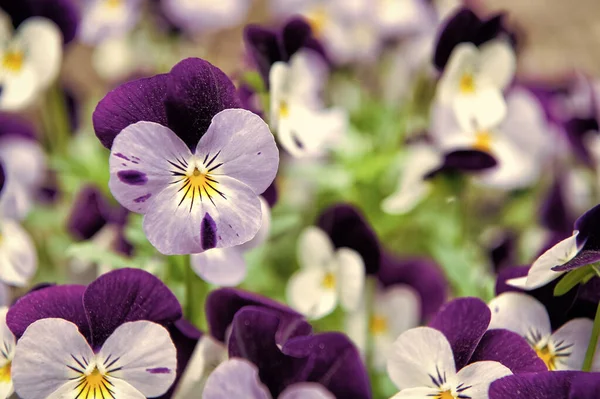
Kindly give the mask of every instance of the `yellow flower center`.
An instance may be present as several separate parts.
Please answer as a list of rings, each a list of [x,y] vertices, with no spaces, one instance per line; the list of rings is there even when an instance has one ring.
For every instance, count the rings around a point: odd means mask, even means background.
[[[122,2],[122,0],[105,0],[106,3],[105,3],[109,8],[113,8],[113,9],[118,7],[121,6]]]
[[[541,348],[535,348],[536,353],[541,360],[545,363],[548,369],[548,370],[552,371],[556,370],[556,363],[557,357],[555,353],[546,345]]]
[[[87,399],[114,398],[114,392],[112,389],[112,384],[107,380],[106,375],[103,375],[96,366],[91,373],[86,375],[86,374],[81,375],[78,380],[79,384],[75,390],[78,398]]]
[[[370,324],[370,330],[373,335],[379,335],[384,333],[388,331],[388,323],[387,318],[381,315],[375,314],[374,314],[371,319]]]
[[[450,390],[445,390],[447,391],[440,392],[436,399],[455,399],[455,398],[452,394]]]
[[[324,28],[328,21],[329,17],[324,7],[315,7],[314,9],[307,13],[306,17],[309,24],[311,28],[313,35],[317,37],[323,33]]]
[[[181,201],[187,198],[193,201],[196,197],[200,199],[207,198],[212,201],[215,195],[223,195],[218,189],[218,183],[211,175],[209,171],[200,171],[196,166],[190,175],[189,173],[183,180],[183,184],[181,189],[185,194]]]
[[[334,274],[330,272],[327,272],[323,278],[322,282],[322,286],[327,289],[334,289],[336,285],[336,279]]]
[[[18,50],[9,50],[4,53],[2,60],[2,66],[7,69],[13,72],[19,72],[23,66],[24,56],[23,52]]]
[[[490,152],[491,150],[491,146],[492,136],[490,132],[486,131],[480,131],[475,134],[475,142],[473,145],[474,148],[478,150],[486,152]]]
[[[471,94],[475,92],[476,86],[475,88],[475,83],[474,76],[470,73],[464,73],[461,78],[459,84],[459,88],[461,93],[466,94]]]
[[[0,368],[0,383],[6,383],[11,381],[11,365],[12,365],[11,361],[8,361],[4,366]]]
[[[282,118],[287,118],[289,115],[289,107],[287,103],[288,102],[282,101],[281,102],[279,106],[279,117]]]

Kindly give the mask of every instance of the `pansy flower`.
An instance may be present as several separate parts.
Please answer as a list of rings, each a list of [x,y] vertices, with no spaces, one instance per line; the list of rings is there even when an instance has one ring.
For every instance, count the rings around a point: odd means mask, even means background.
[[[547,372],[520,374],[505,377],[495,381],[490,385],[489,396],[490,399],[503,399],[507,397],[515,399],[555,399],[559,398],[566,399],[596,399],[600,393],[600,373],[593,373],[577,371],[563,371],[551,372]]]
[[[108,397],[157,397],[166,392],[174,381],[177,367],[176,350],[168,332],[163,326],[174,322],[181,318],[181,308],[176,298],[160,280],[146,272],[134,269],[121,269],[103,275],[87,287],[75,285],[52,286],[31,292],[16,302],[7,314],[7,324],[18,340],[12,364],[12,376],[15,390],[20,397],[37,398],[76,396],[87,398]]]
[[[0,20],[0,34],[3,38],[0,53],[0,84],[2,88],[0,95],[0,110],[19,111],[31,105],[38,97],[56,78],[60,70],[62,59],[63,41],[61,32],[54,22],[42,17],[32,17],[21,23],[14,33],[9,17],[3,16]]]
[[[14,391],[11,375],[11,367],[15,349],[16,343],[15,337],[6,324],[6,316],[8,311],[8,307],[0,307],[0,336],[2,340],[2,348],[0,351],[0,397],[7,398],[11,396]]]
[[[121,37],[133,29],[139,18],[141,12],[142,0],[89,0],[84,3],[82,14],[81,22],[79,26],[78,35],[79,40],[90,45],[96,45],[110,38]]]
[[[489,304],[492,314],[489,329],[502,328],[515,332],[524,337],[550,370],[578,370],[582,368],[588,344],[591,336],[593,323],[591,319],[579,318],[571,320],[553,332],[551,326],[549,317],[544,305],[531,296],[525,294],[508,292],[500,295],[492,300]],[[600,359],[592,366],[592,370],[600,370]]]
[[[460,298],[449,303],[441,309],[428,327],[419,327],[404,332],[395,342],[388,361],[388,374],[400,391],[397,397],[426,398],[433,397],[446,398],[466,396],[474,399],[487,398],[488,385],[498,378],[515,373],[543,371],[544,367],[543,363],[535,354],[523,338],[512,332],[505,330],[487,331],[491,316],[489,309],[481,300],[474,298]]]
[[[429,28],[434,22],[437,16],[431,4],[426,1],[420,0],[407,0],[403,1],[385,0],[377,0],[375,3],[375,22],[382,36],[387,37],[396,37],[400,36],[404,37],[421,33]]]
[[[249,241],[243,244],[229,248],[216,248],[197,254],[192,254],[190,258],[192,267],[197,274],[204,279],[212,284],[223,286],[235,286],[242,282],[246,276],[247,271],[246,262],[244,258],[244,253],[250,250],[260,246],[267,240],[270,231],[271,219],[271,213],[268,201],[262,195],[260,198],[261,204],[262,220],[260,228],[257,234]],[[275,190],[274,183],[263,193],[268,196]]]
[[[209,249],[231,247],[245,243],[257,235],[261,222],[261,208],[259,195],[266,190],[275,177],[279,159],[277,148],[268,126],[257,115],[239,108],[234,86],[224,73],[204,60],[191,58],[178,63],[170,73],[127,83],[110,92],[98,105],[93,117],[96,134],[104,145],[111,148],[110,165],[111,176],[109,186],[116,199],[127,209],[144,215],[143,228],[149,240],[162,254],[199,253]]]
[[[25,286],[34,275],[37,269],[38,262],[36,248],[28,232],[15,221],[10,219],[0,219],[0,282],[6,284],[17,286]]]
[[[167,19],[176,26],[181,29],[190,34],[196,34],[230,27],[238,25],[245,19],[251,3],[246,0],[227,0],[220,2],[216,2],[208,0],[160,0],[162,9]]]
[[[575,222],[573,235],[559,242],[536,259],[529,270],[527,276],[517,278],[507,281],[510,285],[527,290],[530,290],[541,287],[560,277],[569,271],[597,262],[600,258],[600,239],[597,228],[600,215],[600,204],[582,214]]]

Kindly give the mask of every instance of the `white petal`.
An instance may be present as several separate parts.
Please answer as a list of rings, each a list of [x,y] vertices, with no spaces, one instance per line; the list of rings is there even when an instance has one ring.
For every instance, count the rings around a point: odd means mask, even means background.
[[[287,77],[287,91],[290,101],[299,102],[313,108],[318,108],[321,104],[321,91],[327,78],[328,68],[322,56],[314,51],[309,49],[301,49],[292,56],[289,63],[289,74]]]
[[[407,330],[418,326],[421,318],[421,300],[416,290],[410,286],[402,284],[398,284],[393,286],[378,294],[375,298],[374,310],[376,314],[381,313],[382,316],[386,317],[389,334],[396,337]]]
[[[4,220],[0,225],[0,281],[8,284],[20,286],[26,285],[33,276],[37,268],[37,254],[32,240],[27,232],[18,224],[11,220]]]
[[[112,82],[123,80],[133,73],[136,64],[132,47],[129,42],[129,38],[125,36],[123,37],[109,38],[98,45],[94,50],[92,56],[92,65],[99,76],[105,80]]]
[[[62,59],[63,40],[61,31],[55,23],[48,19],[40,17],[30,17],[23,22],[19,27],[16,33],[16,40],[22,42],[26,52],[27,61],[35,71],[39,84],[42,89],[48,87],[57,77],[60,70]]]
[[[534,298],[528,295],[522,293],[506,292],[491,300],[489,306],[492,315],[489,327],[489,329],[503,328],[514,332],[524,337],[528,337],[530,334],[539,335],[543,337],[548,336],[552,331],[549,317],[544,305]]]
[[[0,310],[0,338],[3,345],[3,349],[0,358],[0,383],[0,398],[7,398],[14,392],[12,378],[10,378],[10,372],[11,362],[13,359],[16,342],[15,338],[6,323],[6,315],[8,311],[8,307],[2,307]]]
[[[530,290],[541,287],[561,276],[565,272],[556,272],[550,269],[556,266],[564,264],[573,258],[578,252],[576,239],[578,232],[576,231],[572,236],[561,241],[541,255],[533,264],[530,269],[524,286],[522,284],[522,278],[508,280],[507,283],[516,287]]]
[[[261,226],[259,230],[255,236],[249,241],[240,245],[237,247],[243,252],[248,251],[254,248],[261,246],[267,240],[270,233],[271,219],[271,210],[268,204],[264,198],[261,195],[260,198],[262,219]]]
[[[351,312],[357,309],[360,303],[363,299],[363,294],[366,275],[364,262],[359,253],[354,250],[347,248],[341,248],[336,251],[336,256],[338,264],[338,275],[339,283],[337,283],[339,292],[339,298],[341,306],[346,310]]]
[[[413,388],[408,388],[403,390],[397,394],[390,399],[430,399],[433,397],[437,397],[440,393],[439,389],[434,388],[422,387],[417,387]]]
[[[413,186],[407,187],[402,186],[401,190],[396,192],[384,199],[381,206],[383,211],[389,214],[394,214],[394,215],[407,213],[411,211],[427,197],[431,191],[432,187],[430,183],[422,181],[423,182],[415,182]]]
[[[438,372],[442,375],[445,373],[447,379],[452,378],[456,372],[453,352],[447,339],[440,331],[427,327],[417,327],[401,334],[394,343],[390,355],[387,366],[388,374],[391,379],[400,390],[417,387],[433,387],[430,375],[437,376]]]
[[[244,279],[246,275],[246,264],[241,250],[238,246],[229,248],[214,248],[198,254],[192,254],[191,259],[192,269],[203,279],[212,284],[223,286],[235,286],[241,283]]]
[[[482,129],[490,129],[495,127],[505,118],[507,111],[507,106],[501,91],[495,87],[476,82],[476,88],[474,93],[459,94],[454,97],[452,104],[459,126],[466,130],[473,129],[477,130]]]
[[[476,46],[471,43],[461,43],[454,48],[437,87],[437,95],[441,103],[446,105],[450,105],[460,90],[460,83],[461,79],[465,73],[473,73],[477,64],[479,56],[479,52]]]
[[[270,117],[269,121],[272,129],[278,130],[281,103],[285,100],[286,94],[285,94],[287,87],[287,80],[290,73],[288,64],[284,62],[276,62],[271,67],[269,72],[270,92]]]
[[[233,358],[219,365],[211,374],[208,378],[206,384],[202,397],[204,399],[227,399],[234,398],[257,399],[270,399],[271,396],[268,390],[261,382],[258,376],[258,370],[255,365],[243,359]]]
[[[66,384],[73,383],[70,379],[81,375],[66,366],[82,369],[74,359],[75,357],[81,364],[92,359],[94,355],[84,337],[80,334],[76,325],[63,319],[49,318],[36,321],[29,326],[17,344],[12,365],[12,376],[15,390],[20,397],[31,399],[45,399]]]
[[[2,89],[0,96],[0,110],[9,111],[20,111],[32,104],[39,92],[40,88],[40,82],[35,70],[28,62],[24,62],[19,71],[15,72],[3,72],[0,82]]]
[[[460,370],[452,380],[453,392],[461,383],[463,387],[470,386],[470,388],[459,392],[472,399],[488,399],[488,392],[490,384],[494,381],[501,378],[513,374],[510,370],[499,362],[491,361],[480,361],[468,365]]]
[[[307,382],[303,383],[297,383],[287,387],[279,396],[278,399],[335,399],[335,396],[329,392],[323,385],[316,383]]]
[[[124,380],[147,397],[154,397],[162,395],[170,388],[176,377],[177,357],[176,349],[167,330],[158,324],[147,321],[126,322],[118,327],[106,341],[97,355],[102,364],[108,365],[114,358],[120,359],[110,366],[108,370],[111,376]],[[110,372],[113,368],[120,368],[114,372]]]
[[[485,78],[486,81],[492,84],[498,89],[503,90],[512,81],[516,68],[516,55],[511,45],[505,40],[500,39],[487,42],[480,47],[479,75]]]
[[[330,238],[324,231],[317,227],[309,226],[300,235],[298,241],[298,255],[299,263],[302,268],[312,268],[323,269],[329,266],[334,257],[334,248]]]
[[[571,354],[565,357],[558,357],[556,363],[557,370],[581,370],[583,365],[587,349],[591,336],[593,325],[592,319],[578,318],[569,321],[552,334],[551,339],[552,346],[556,351],[556,348],[565,347],[564,351],[558,351],[558,354],[563,353]],[[592,369],[599,372],[600,360],[596,355]],[[596,343],[597,354],[600,345]]]
[[[313,268],[301,269],[291,276],[288,282],[287,293],[288,302],[290,306],[307,317],[313,319],[319,319],[329,314],[335,309],[337,302],[336,281],[332,282],[334,286],[330,287],[325,285],[326,276],[328,272],[324,270]]]

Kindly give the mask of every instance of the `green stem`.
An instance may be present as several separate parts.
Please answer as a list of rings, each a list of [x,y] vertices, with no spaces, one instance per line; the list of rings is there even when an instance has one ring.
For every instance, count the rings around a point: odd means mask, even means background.
[[[47,147],[55,153],[64,154],[67,149],[69,139],[71,134],[67,107],[65,101],[65,96],[58,83],[56,83],[48,89],[42,111],[42,116],[46,135],[45,140]]]
[[[187,261],[185,268],[185,302],[184,311],[185,317],[197,327],[202,330],[207,329],[204,309],[205,302],[209,291],[209,285],[199,277],[196,274],[189,263],[189,257],[184,257]]]
[[[600,304],[599,302],[597,309],[594,322],[592,333],[588,346],[585,357],[582,370],[588,373],[591,369],[595,354],[596,348],[600,334]]]

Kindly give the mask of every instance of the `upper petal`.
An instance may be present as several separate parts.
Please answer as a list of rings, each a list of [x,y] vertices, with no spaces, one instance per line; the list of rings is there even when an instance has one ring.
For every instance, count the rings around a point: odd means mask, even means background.
[[[334,255],[334,250],[333,245],[330,239],[324,231],[314,226],[309,226],[301,232],[298,241],[297,248],[300,267],[307,268],[315,268],[322,269],[328,266],[332,260]]]
[[[35,70],[40,86],[44,88],[48,86],[57,78],[62,62],[62,46],[63,40],[62,35],[57,25],[48,19],[40,17],[29,18],[20,25],[16,33],[16,40],[21,41],[27,50],[27,60]]]
[[[312,268],[308,269],[302,269],[298,271],[290,277],[286,291],[287,300],[291,307],[311,319],[319,319],[331,313],[337,305],[338,299],[338,295],[336,291],[336,286],[341,283],[334,280],[338,277],[322,269]]]
[[[485,79],[499,89],[504,89],[512,81],[516,67],[516,56],[513,48],[506,40],[501,39],[488,42],[480,46],[480,59],[479,63],[480,73],[485,76]]]
[[[125,322],[143,320],[151,321],[162,325],[178,320],[183,316],[180,304],[175,296],[164,283],[151,274],[142,270],[125,268],[112,271],[101,276],[88,286],[83,297],[83,302],[90,324],[92,335],[92,342],[94,348],[100,347],[116,328]]]
[[[265,122],[257,115],[249,111],[241,109],[228,109],[218,113],[213,117],[206,133],[199,142],[196,148],[196,156],[203,158],[216,156],[214,164],[223,163],[215,172],[215,176],[224,175],[236,179],[247,185],[257,194],[263,193],[273,181],[277,172],[279,161],[279,154],[273,136]]]
[[[338,274],[339,281],[338,286],[340,304],[348,311],[355,311],[363,299],[363,294],[366,276],[364,263],[360,255],[355,251],[348,248],[341,248],[336,252],[336,256],[339,267]]]
[[[515,332],[524,337],[526,337],[533,332],[546,336],[552,332],[548,314],[543,304],[534,298],[526,294],[511,292],[507,292],[502,294],[490,301],[489,306],[492,316],[489,329],[502,328]]]
[[[283,391],[279,396],[278,399],[335,399],[335,397],[326,389],[321,385],[316,383],[299,383],[290,386]]]

